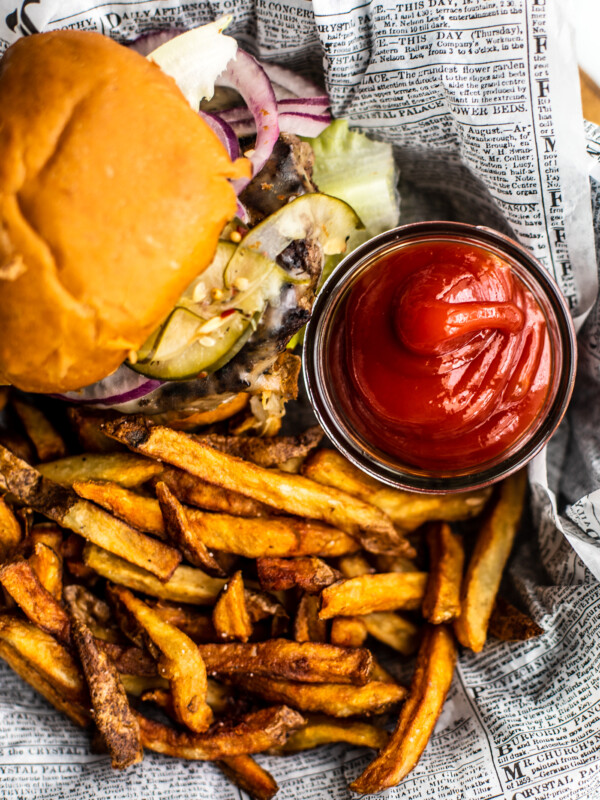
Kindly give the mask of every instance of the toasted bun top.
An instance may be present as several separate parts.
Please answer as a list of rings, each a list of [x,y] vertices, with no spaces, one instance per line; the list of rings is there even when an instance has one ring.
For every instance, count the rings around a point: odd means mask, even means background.
[[[225,178],[245,173],[246,161],[232,165],[220,141],[188,105],[173,80],[145,58],[99,34],[68,30],[25,37],[10,47],[0,62],[0,380],[30,392],[61,392],[86,386],[112,373],[132,349],[137,349],[163,318],[192,279],[210,263],[223,226],[236,210],[235,193]]]

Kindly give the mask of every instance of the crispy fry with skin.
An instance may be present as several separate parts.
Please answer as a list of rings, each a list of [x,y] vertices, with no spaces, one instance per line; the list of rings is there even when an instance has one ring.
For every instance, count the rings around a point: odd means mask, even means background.
[[[209,613],[202,613],[197,609],[190,607],[183,607],[162,601],[159,601],[153,605],[154,610],[166,621],[183,631],[187,635],[195,642],[213,642],[217,640],[217,634],[212,621],[212,615]]]
[[[71,486],[74,481],[101,480],[114,482],[128,488],[137,486],[161,474],[162,465],[155,461],[126,452],[97,454],[89,453],[67,457],[39,465],[39,471],[47,478],[63,486]]]
[[[94,720],[111,757],[111,767],[119,769],[123,769],[142,760],[143,756],[138,722],[132,712],[117,670],[108,657],[97,645],[91,632],[77,617],[73,617],[71,623],[72,635],[89,689],[92,704]]]
[[[145,748],[171,756],[193,760],[219,760],[230,756],[258,753],[285,743],[290,733],[304,725],[304,718],[297,712],[285,706],[275,706],[249,714],[234,727],[222,726],[203,734],[177,731],[161,723],[153,721],[136,713],[141,732],[142,743]]]
[[[360,618],[365,626],[368,634],[406,656],[412,655],[418,649],[419,629],[414,623],[396,612],[372,612]]]
[[[356,554],[346,555],[339,559],[339,568],[344,578],[353,578],[365,574],[373,574],[376,570],[370,564],[362,553],[354,553]]]
[[[70,644],[70,624],[68,615],[59,603],[41,583],[29,562],[20,558],[5,565],[0,569],[0,583],[32,622],[48,633],[54,636],[64,644]]]
[[[255,800],[270,800],[277,792],[279,787],[272,775],[262,767],[249,755],[240,755],[226,758],[217,762],[217,764],[224,774],[237,786]]]
[[[38,523],[31,528],[29,535],[29,540],[32,546],[38,543],[41,543],[55,550],[56,553],[60,555],[62,552],[63,536],[63,530],[56,523],[50,522]]]
[[[28,560],[30,565],[42,586],[50,593],[55,600],[60,601],[62,598],[62,557],[52,548],[41,542],[37,542],[34,547],[34,551]]]
[[[108,481],[88,480],[75,480],[72,485],[75,492],[81,497],[91,501],[101,506],[136,529],[152,534],[162,539],[166,538],[163,518],[159,505],[155,499],[146,497],[116,483]]]
[[[319,445],[324,435],[323,430],[318,426],[313,426],[298,436],[278,436],[268,437],[246,436],[227,436],[216,434],[206,434],[194,435],[195,439],[220,451],[254,463],[265,468],[276,467],[285,471],[299,471],[286,469],[290,462],[299,463],[313,450]]]
[[[253,518],[242,518],[216,513],[209,513],[196,509],[186,508],[185,513],[189,523],[190,535],[198,539],[208,548],[237,554],[248,558],[298,556],[312,555],[330,557],[341,555],[355,551],[361,546],[354,538],[341,530],[319,522],[284,516]]]
[[[98,647],[109,656],[119,673],[133,675],[148,677],[154,676],[158,674],[158,667],[157,663],[151,655],[146,651],[137,646],[133,645],[116,643],[97,638],[96,642]]]
[[[362,715],[382,714],[389,711],[404,699],[407,693],[407,689],[395,683],[372,681],[362,686],[326,683],[322,684],[313,684],[271,679],[258,676],[237,675],[233,680],[234,684],[252,694],[261,697],[268,702],[285,703],[301,711],[320,713],[340,718]]]
[[[360,575],[354,578],[341,580],[324,589],[321,595],[321,608],[319,614],[320,619],[328,619],[338,616],[350,616],[368,614],[377,611],[389,611],[397,609],[412,610],[420,608],[423,599],[428,575],[422,571],[414,573],[384,573]]]
[[[64,588],[64,598],[69,608],[71,615],[75,616],[89,628],[95,637],[110,642],[120,642],[121,638],[117,627],[111,617],[109,605],[83,586],[76,584],[70,584]]]
[[[464,560],[464,551],[462,539],[459,535],[453,533],[448,524],[444,523],[438,523],[430,526],[426,535],[427,543],[430,555],[429,577],[422,608],[422,612],[425,619],[434,624],[448,622],[456,618],[460,613],[460,597]]]
[[[545,631],[533,619],[502,598],[497,596],[489,622],[489,633],[495,638],[502,641],[524,641],[542,635]]]
[[[13,395],[11,403],[22,423],[27,435],[33,444],[40,462],[48,461],[64,457],[67,451],[64,441],[42,411],[32,404]]]
[[[0,618],[0,656],[27,682],[59,710],[67,715],[75,724],[84,727],[89,723],[88,698],[85,682],[75,662],[67,650],[50,635],[42,631],[34,624],[7,613],[1,613]]]
[[[332,644],[337,646],[355,648],[363,646],[368,634],[367,628],[361,617],[337,617],[332,620],[330,636],[330,640]]]
[[[119,673],[121,681],[127,694],[137,697],[141,697],[144,693],[155,690],[162,689],[168,691],[169,685],[168,681],[158,676],[144,676]]]
[[[0,496],[0,565],[7,560],[15,553],[22,539],[22,533],[21,528],[13,512],[6,502],[4,498]]]
[[[500,486],[499,497],[490,515],[481,526],[467,569],[463,582],[461,596],[461,613],[454,623],[454,630],[460,643],[476,652],[480,651],[485,643],[489,620],[501,580],[504,568],[509,556],[520,521],[524,504],[526,485],[526,472],[522,470],[503,481]]]
[[[200,568],[212,575],[219,577],[226,577],[226,573],[214,556],[199,537],[193,534],[188,518],[182,506],[166,485],[159,481],[155,487],[164,523],[167,538],[176,545],[183,555],[192,565]]]
[[[322,745],[333,743],[342,742],[355,746],[363,746],[378,750],[385,746],[389,738],[389,734],[386,730],[366,722],[337,719],[321,715],[312,715],[308,717],[306,726],[292,735],[283,747],[278,750],[279,753],[296,753]]]
[[[160,651],[159,673],[170,682],[174,710],[178,721],[197,733],[205,732],[213,720],[212,711],[206,702],[207,683],[206,668],[197,646],[183,632],[166,622],[149,606],[122,587],[114,587],[114,591],[118,598],[144,629],[154,644]]]
[[[253,517],[272,515],[273,509],[266,505],[235,491],[223,488],[204,481],[190,473],[166,465],[160,477],[181,502],[207,510],[223,512],[234,516]]]
[[[195,568],[184,566],[178,566],[168,581],[162,582],[149,572],[93,544],[88,543],[84,549],[83,557],[85,564],[102,576],[113,582],[158,598],[170,601],[203,605],[213,605],[225,582],[222,578],[214,578]]]
[[[311,595],[304,593],[298,605],[294,622],[294,639],[298,642],[319,642],[323,643],[327,641],[327,623],[319,618],[319,614],[320,598],[316,595]]]
[[[0,447],[0,484],[4,484],[9,491],[33,509],[100,546],[152,572],[163,580],[167,580],[181,560],[181,554],[169,546],[137,531],[88,501],[80,499],[75,492],[44,477],[37,471],[17,458],[4,448]]]
[[[299,643],[284,639],[272,639],[264,642],[250,643],[200,644],[198,648],[210,674],[229,676],[241,673],[312,683],[333,683],[363,685],[368,682],[373,662],[371,652],[363,648],[351,649],[320,643]]]
[[[391,488],[366,475],[334,450],[319,450],[309,456],[302,468],[302,474],[313,480],[328,486],[337,487],[375,506],[385,512],[397,526],[406,531],[414,530],[426,522],[436,520],[457,521],[473,517],[481,512],[491,493],[489,488],[466,493],[448,495],[415,493]]]
[[[212,618],[215,630],[219,639],[235,639],[246,643],[252,634],[253,628],[249,613],[246,605],[243,580],[241,571],[237,571],[224,587],[214,607]]]
[[[319,593],[323,588],[342,578],[341,573],[331,567],[327,563],[316,557],[304,557],[289,559],[270,557],[257,559],[258,578],[262,588],[266,590],[286,590],[297,587],[311,594]]]
[[[404,705],[395,729],[387,744],[375,759],[351,785],[351,789],[360,794],[372,794],[397,785],[417,764],[428,742],[440,713],[452,680],[457,654],[457,649],[451,628],[445,625],[428,625],[417,658],[417,664],[408,699]]]
[[[265,555],[284,556],[320,555],[335,556],[355,551],[359,548],[358,542],[343,531],[321,523],[284,516],[241,519],[229,514],[210,513],[179,505],[178,517],[180,526],[185,525],[186,536],[177,542],[179,547],[185,540],[184,556],[193,563],[202,560],[199,555],[211,549],[234,553],[245,557],[254,558]],[[116,484],[96,481],[78,481],[73,484],[74,490],[82,497],[92,500],[110,511],[129,525],[165,538],[165,520],[158,500],[142,497]],[[155,489],[162,499],[163,507],[173,509],[179,501],[166,483],[157,480]],[[177,528],[172,528],[171,533],[177,532]]]
[[[274,597],[270,594],[253,590],[245,589],[245,600],[251,620],[254,623],[269,617],[281,618],[287,620],[288,615],[282,604]]]
[[[151,427],[144,418],[123,419],[105,423],[103,429],[106,433],[136,451],[168,462],[212,483],[234,490],[291,514],[321,520],[354,536],[360,536],[364,547],[374,552],[396,552],[411,555],[412,549],[408,542],[397,532],[389,518],[378,509],[352,496],[331,487],[326,487],[302,476],[268,470],[224,453],[192,439],[188,435],[160,426]]]

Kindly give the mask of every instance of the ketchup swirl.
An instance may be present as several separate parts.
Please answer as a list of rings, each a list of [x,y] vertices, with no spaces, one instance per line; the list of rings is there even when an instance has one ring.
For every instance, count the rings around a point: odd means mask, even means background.
[[[356,282],[347,297],[343,321],[335,335],[331,369],[341,404],[358,433],[383,451],[408,463],[426,469],[471,467],[501,454],[518,440],[534,422],[544,404],[549,387],[552,358],[545,317],[533,294],[500,258],[476,245],[439,241],[410,245],[387,255]]]

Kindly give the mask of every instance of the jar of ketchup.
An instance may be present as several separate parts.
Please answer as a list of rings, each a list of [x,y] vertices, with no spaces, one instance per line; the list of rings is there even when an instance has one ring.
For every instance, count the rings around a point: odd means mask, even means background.
[[[456,491],[485,486],[517,470],[541,450],[560,422],[573,389],[577,348],[571,318],[560,290],[541,264],[517,242],[489,229],[448,222],[428,222],[404,226],[380,235],[355,250],[338,266],[318,295],[305,341],[304,370],[309,393],[316,414],[333,443],[358,467],[388,484],[418,491]]]

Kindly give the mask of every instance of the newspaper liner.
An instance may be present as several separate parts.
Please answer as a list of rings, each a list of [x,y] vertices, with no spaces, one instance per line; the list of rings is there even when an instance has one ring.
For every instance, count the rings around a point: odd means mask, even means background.
[[[401,172],[402,221],[443,218],[487,225],[515,235],[543,262],[562,287],[580,331],[580,371],[568,419],[546,450],[531,466],[532,518],[523,531],[504,586],[546,630],[544,636],[518,645],[491,641],[480,655],[463,652],[452,689],[429,746],[416,769],[385,797],[491,800],[570,799],[600,797],[600,487],[600,304],[595,302],[600,241],[600,128],[588,123],[583,130],[575,62],[564,14],[566,0],[312,0],[206,0],[191,3],[127,2],[89,6],[78,0],[0,0],[0,52],[21,35],[59,28],[98,30],[124,43],[152,30],[193,27],[226,13],[234,14],[229,32],[257,56],[324,77],[336,116],[347,116],[352,125],[395,144]],[[201,799],[246,797],[209,764],[189,763],[148,754],[143,763],[122,774],[112,773],[107,756],[90,755],[88,737],[55,712],[3,663],[0,667],[0,771],[3,797],[67,798],[72,797]],[[280,784],[279,798],[348,798],[347,786],[371,757],[364,751],[337,745],[283,759],[258,756]]]

